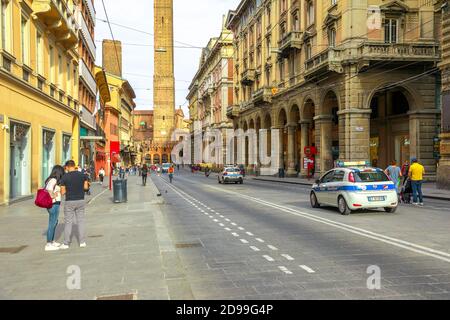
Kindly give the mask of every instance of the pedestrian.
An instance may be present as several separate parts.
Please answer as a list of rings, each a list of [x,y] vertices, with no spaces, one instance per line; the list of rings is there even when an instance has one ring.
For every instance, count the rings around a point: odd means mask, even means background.
[[[179,163],[178,165],[177,163],[177,171],[179,171],[180,167]]]
[[[57,165],[53,167],[53,168],[51,173],[45,182],[45,188],[51,196],[52,200],[52,207],[47,210],[49,214],[49,219],[47,233],[47,243],[45,247],[45,251],[55,251],[60,249],[60,243],[55,242],[55,233],[58,222],[59,215],[61,202],[61,188],[60,186],[61,180],[65,173],[64,169],[61,165]]]
[[[169,167],[168,171],[170,183],[172,183],[174,172],[174,167],[173,165]]]
[[[413,204],[423,206],[423,196],[422,191],[423,175],[425,174],[425,170],[423,165],[422,165],[418,162],[417,158],[412,158],[411,161],[411,165],[408,172],[408,176],[410,177],[413,194]]]
[[[101,185],[103,185],[103,183],[105,175],[105,171],[103,167],[99,170],[99,177]]]
[[[75,170],[75,162],[72,160],[68,160],[67,165],[68,172],[61,178],[61,194],[65,195],[64,212],[64,220],[65,224],[64,233],[64,243],[58,248],[63,249],[68,249],[70,245],[71,241],[72,226],[74,218],[76,219],[78,225],[79,245],[82,248],[86,247],[85,228],[85,193],[89,188],[89,183],[86,175]]]
[[[390,179],[394,183],[397,193],[398,195],[399,193],[400,187],[400,183],[402,175],[401,170],[397,165],[395,160],[393,160],[389,166],[385,169],[385,173]]]
[[[403,177],[404,177],[404,183],[408,177],[408,173],[409,171],[410,165],[408,160],[406,160],[403,164],[401,168],[401,172]]]
[[[119,178],[123,180],[125,177],[125,170],[123,166],[120,166],[119,173]]]
[[[141,171],[143,186],[146,186],[147,177],[148,173],[148,168],[146,164],[144,164]]]

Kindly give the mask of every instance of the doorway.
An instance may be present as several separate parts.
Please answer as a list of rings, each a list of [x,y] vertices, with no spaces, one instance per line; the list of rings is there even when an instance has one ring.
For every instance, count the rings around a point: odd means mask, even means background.
[[[31,194],[31,171],[30,158],[31,160],[30,147],[29,131],[30,126],[22,123],[11,122],[10,126],[10,198],[12,199]]]

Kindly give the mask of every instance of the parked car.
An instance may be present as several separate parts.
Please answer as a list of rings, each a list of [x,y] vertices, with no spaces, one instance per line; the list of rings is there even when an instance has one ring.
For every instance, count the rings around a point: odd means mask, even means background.
[[[343,163],[341,167],[335,168],[327,172],[318,180],[313,184],[310,196],[310,200],[312,208],[317,208],[323,205],[336,206],[342,215],[349,215],[353,210],[384,208],[385,212],[394,213],[398,205],[398,198],[396,188],[394,184],[387,176],[382,169],[361,165],[361,163]]]
[[[242,176],[240,168],[236,167],[226,167],[221,171],[219,172],[218,177],[218,183],[222,183],[223,184],[229,182],[233,182],[236,184],[238,183],[243,184],[244,177]]]

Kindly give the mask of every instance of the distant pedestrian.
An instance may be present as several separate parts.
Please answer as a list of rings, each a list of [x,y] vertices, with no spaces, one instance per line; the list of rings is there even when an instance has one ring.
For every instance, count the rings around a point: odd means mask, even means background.
[[[404,183],[408,177],[408,173],[409,171],[410,165],[408,160],[406,160],[403,164],[401,168],[401,172],[404,179],[403,178],[404,182],[403,180]]]
[[[75,217],[78,225],[79,244],[82,248],[86,247],[85,228],[85,193],[89,188],[89,183],[86,175],[75,170],[75,164],[73,160],[69,160],[67,164],[68,173],[63,176],[61,180],[61,194],[65,195],[64,212],[64,220],[65,224],[64,233],[64,243],[58,248],[63,249],[68,249],[71,242],[72,225]]]
[[[422,191],[423,175],[425,174],[425,170],[423,165],[422,165],[418,162],[417,158],[412,158],[411,161],[411,165],[409,169],[408,176],[410,177],[413,194],[413,204],[423,206],[423,196]]]
[[[103,167],[99,170],[99,177],[101,185],[103,185],[103,183],[105,175],[105,171]]]
[[[45,247],[45,251],[55,251],[60,249],[60,244],[55,241],[55,233],[58,222],[59,215],[61,202],[61,190],[60,186],[61,180],[65,173],[63,167],[59,165],[54,166],[50,175],[45,182],[45,188],[51,196],[52,200],[52,207],[47,210],[49,214],[49,219],[47,233],[47,243]]]
[[[142,180],[143,186],[146,186],[148,172],[148,168],[146,164],[144,164],[141,171]]]
[[[392,182],[394,182],[395,187],[397,192],[397,194],[399,194],[400,188],[400,183],[402,175],[401,170],[397,165],[395,160],[391,162],[391,164],[386,168],[385,172],[387,176],[388,175]]]
[[[168,172],[170,183],[172,183],[174,172],[174,167],[173,165],[168,168]]]
[[[123,166],[121,166],[119,170],[119,177],[120,179],[124,179],[125,177],[125,170]]]

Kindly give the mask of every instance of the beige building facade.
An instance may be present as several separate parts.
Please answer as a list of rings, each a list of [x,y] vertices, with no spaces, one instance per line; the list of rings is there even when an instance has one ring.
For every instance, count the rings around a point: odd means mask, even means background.
[[[234,103],[228,107],[227,114],[233,120],[234,128],[249,129],[281,129],[279,160],[289,176],[308,175],[304,166],[305,148],[318,151],[315,157],[315,174],[323,173],[334,166],[336,160],[364,160],[384,169],[392,159],[400,163],[416,156],[425,166],[428,179],[436,179],[436,160],[433,151],[433,139],[439,134],[440,112],[439,96],[440,92],[439,73],[435,67],[440,58],[436,17],[432,1],[402,1],[290,0],[243,0],[235,11],[230,11],[226,25],[234,33]]]
[[[188,95],[190,120],[189,130],[191,134],[191,149],[195,148],[194,144],[194,130],[202,131],[202,137],[208,129],[216,129],[220,131],[222,136],[222,150],[226,151],[226,130],[234,128],[232,122],[227,116],[227,107],[233,104],[233,34],[223,26],[219,37],[211,38],[207,45],[203,50],[201,56],[198,70],[193,79],[190,86]],[[226,164],[226,152],[222,152],[222,159],[216,159],[217,163]],[[194,162],[194,153],[191,154],[191,162]],[[198,128],[193,127],[197,124]]]

